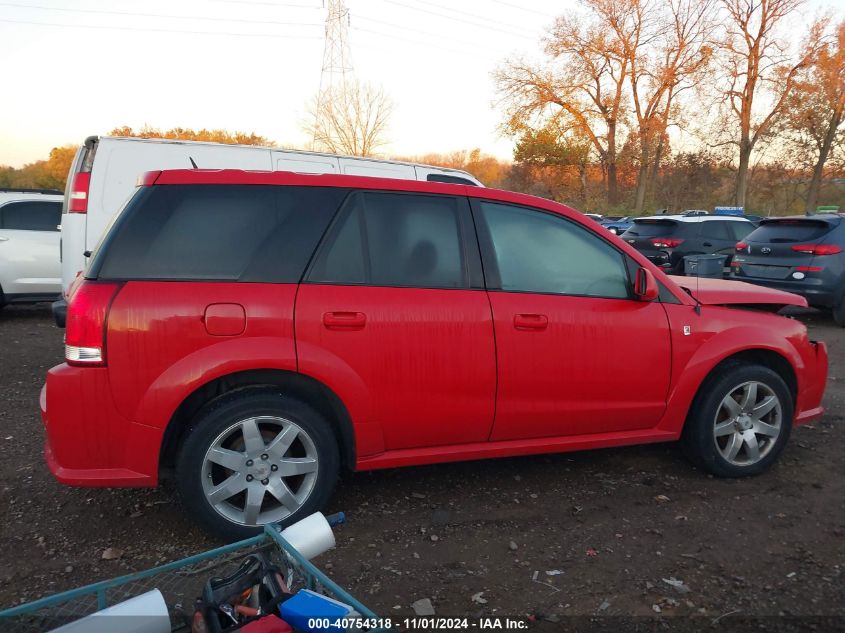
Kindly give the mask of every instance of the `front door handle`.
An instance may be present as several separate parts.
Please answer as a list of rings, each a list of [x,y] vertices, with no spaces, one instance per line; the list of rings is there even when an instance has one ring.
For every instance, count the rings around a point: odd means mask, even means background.
[[[704,242],[703,245],[703,246],[708,247],[712,247],[712,243],[708,242]]]
[[[354,330],[361,329],[365,326],[366,320],[366,316],[363,312],[341,311],[328,312],[323,314],[323,324],[327,329],[346,330]]]
[[[10,241],[9,240],[9,238],[4,236],[0,236],[0,242]]]
[[[518,330],[545,330],[548,325],[548,317],[543,314],[516,314],[514,317],[514,327]]]

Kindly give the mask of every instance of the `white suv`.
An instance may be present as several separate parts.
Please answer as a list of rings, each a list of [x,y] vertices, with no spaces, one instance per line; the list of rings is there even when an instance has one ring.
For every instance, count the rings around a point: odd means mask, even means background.
[[[54,300],[61,294],[61,284],[59,230],[63,197],[61,192],[48,190],[16,189],[0,189],[0,307],[10,303],[22,303]]]

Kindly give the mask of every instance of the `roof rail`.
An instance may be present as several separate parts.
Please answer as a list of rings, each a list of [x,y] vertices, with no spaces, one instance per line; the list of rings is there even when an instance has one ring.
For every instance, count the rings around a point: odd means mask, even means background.
[[[0,187],[0,192],[4,193],[8,192],[19,193],[34,193],[54,195],[64,195],[62,191],[51,189],[24,188],[10,187]]]

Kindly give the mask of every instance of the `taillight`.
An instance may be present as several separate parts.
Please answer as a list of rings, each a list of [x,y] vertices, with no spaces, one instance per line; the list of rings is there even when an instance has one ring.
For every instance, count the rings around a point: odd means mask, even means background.
[[[801,253],[819,256],[839,254],[843,252],[840,246],[833,244],[811,244],[807,245],[795,245],[791,246],[791,250]]]
[[[67,312],[65,343],[65,357],[68,364],[80,366],[104,366],[106,361],[105,348],[106,320],[111,302],[119,287],[117,283],[84,281],[79,285],[69,301]]]
[[[74,175],[70,195],[69,207],[68,211],[71,213],[87,213],[88,205],[88,198],[91,172],[79,172]]]
[[[652,244],[657,248],[675,248],[682,244],[684,240],[682,239],[675,238],[657,237],[650,240]]]
[[[738,252],[745,250],[748,246],[748,244],[744,242],[737,242],[735,246],[735,250]]]

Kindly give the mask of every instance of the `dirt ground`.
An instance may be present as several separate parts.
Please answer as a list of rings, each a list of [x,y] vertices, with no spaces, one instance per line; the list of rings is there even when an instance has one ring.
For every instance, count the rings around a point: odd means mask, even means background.
[[[761,477],[720,481],[692,468],[673,444],[412,468],[347,475],[341,482],[328,510],[347,512],[348,524],[337,529],[338,548],[315,561],[379,615],[400,618],[413,615],[412,602],[428,597],[439,615],[535,617],[531,628],[554,630],[575,623],[623,630],[622,623],[642,623],[728,630],[747,625],[756,630],[845,630],[845,404],[845,333],[823,315],[804,317],[814,336],[829,343],[831,367],[823,420],[796,430],[778,465]],[[62,332],[54,326],[47,306],[5,308],[0,313],[0,517],[0,606],[6,606],[200,552],[220,544],[197,529],[183,513],[173,490],[88,490],[64,487],[53,481],[42,460],[43,429],[38,414],[38,393],[47,369],[62,360]],[[117,560],[102,560],[103,549],[111,547],[124,551]]]

